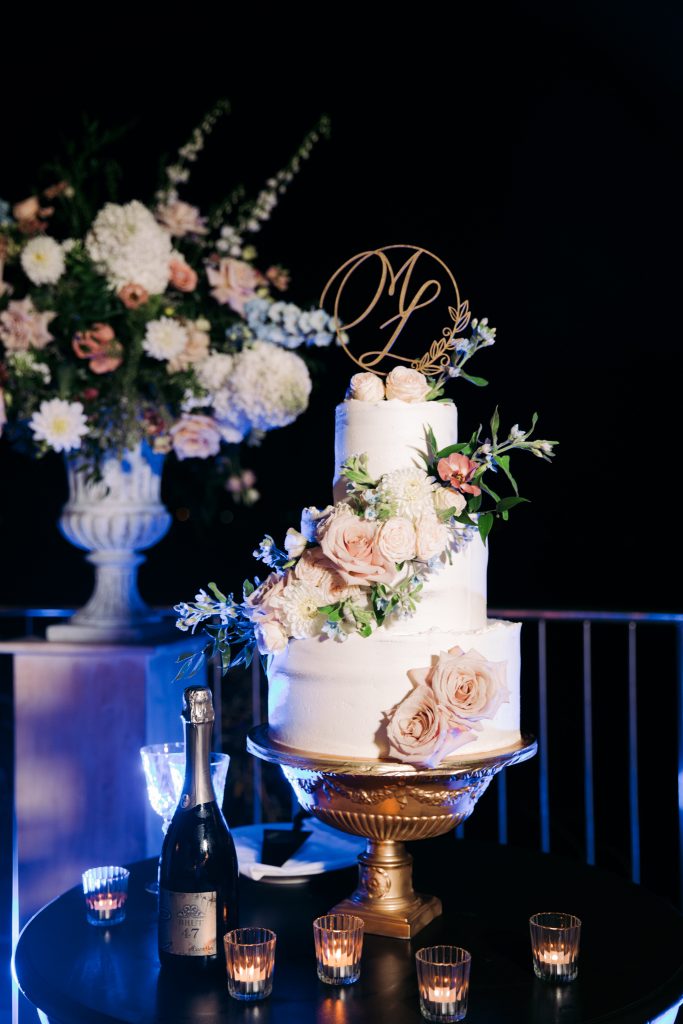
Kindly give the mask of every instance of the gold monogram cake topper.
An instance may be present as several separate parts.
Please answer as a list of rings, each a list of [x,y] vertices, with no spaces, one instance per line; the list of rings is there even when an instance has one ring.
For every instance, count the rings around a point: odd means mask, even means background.
[[[449,354],[456,346],[458,337],[466,328],[470,319],[469,302],[461,299],[456,280],[448,266],[437,256],[425,249],[406,245],[391,245],[382,248],[361,252],[348,260],[331,276],[324,289],[319,303],[322,307],[335,285],[333,313],[338,339],[351,359],[364,370],[383,376],[387,371],[378,368],[379,364],[388,359],[408,364],[428,377],[444,372],[450,364]],[[441,336],[432,342],[425,354],[415,357],[399,355],[392,350],[411,316],[433,303],[443,294],[444,284],[425,266],[432,260],[441,268],[441,275],[447,289],[452,290],[447,300],[450,322],[442,329]],[[399,284],[398,299],[398,311],[380,325],[379,330],[393,329],[382,348],[354,355],[344,334],[365,320],[385,297],[395,298]],[[374,293],[362,311],[355,317],[343,322],[340,307],[345,289],[353,275],[373,258],[377,258],[379,275]],[[420,270],[425,269],[428,278],[420,284],[413,281],[418,263]],[[397,255],[401,258],[408,254],[396,271],[390,257]]]

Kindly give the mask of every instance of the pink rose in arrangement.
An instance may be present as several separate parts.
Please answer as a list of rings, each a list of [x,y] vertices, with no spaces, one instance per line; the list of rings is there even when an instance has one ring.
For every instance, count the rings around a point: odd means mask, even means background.
[[[285,291],[289,288],[290,280],[290,276],[289,271],[279,265],[275,265],[268,268],[265,273],[266,279],[279,291]]]
[[[47,220],[54,212],[54,207],[42,207],[38,196],[33,195],[13,206],[12,213],[22,234],[33,235],[47,228]]]
[[[395,516],[382,523],[377,532],[377,546],[382,555],[390,562],[401,563],[414,559],[416,554],[416,531],[411,521],[405,517]]]
[[[319,541],[323,551],[346,582],[353,585],[370,585],[374,583],[390,583],[395,578],[396,572],[394,563],[382,554],[377,544],[377,535],[378,529],[375,523],[359,518],[346,506],[340,506],[324,522],[318,531]]]
[[[475,471],[479,468],[477,463],[460,453],[454,453],[445,458],[440,459],[437,465],[437,470],[441,479],[448,482],[453,489],[476,496],[481,493],[480,487],[469,483]]]
[[[293,570],[295,578],[317,588],[321,596],[320,606],[333,604],[351,597],[360,598],[360,589],[350,585],[324,553],[320,547],[306,549]]]
[[[389,755],[401,761],[420,766],[435,767],[449,753],[472,738],[472,733],[461,724],[452,722],[447,709],[438,703],[433,692],[429,686],[423,684],[417,686],[395,709],[388,725]]]
[[[266,620],[256,625],[254,633],[256,644],[261,655],[271,655],[283,652],[287,647],[289,638],[285,629],[277,620]]]
[[[427,514],[422,516],[415,522],[416,544],[416,553],[418,560],[427,561],[441,554],[445,549],[449,541],[449,531],[445,524],[440,521],[437,516]]]
[[[288,576],[277,572],[271,572],[267,578],[258,586],[246,600],[247,612],[251,620],[257,623],[277,620],[279,608],[277,602],[282,596],[288,581]]]
[[[88,361],[89,368],[93,373],[100,375],[115,371],[123,362],[123,347],[117,339],[111,326],[105,323],[94,323],[90,329],[75,334],[72,340],[72,348],[77,357]]]
[[[173,258],[169,264],[169,284],[180,291],[187,293],[194,291],[197,287],[198,279],[196,271],[183,260],[178,258]]]
[[[123,286],[117,293],[124,306],[129,309],[136,309],[145,304],[149,299],[149,293],[143,286],[132,283]]]
[[[177,200],[166,204],[160,204],[156,210],[156,218],[162,225],[168,229],[171,235],[178,237],[183,237],[190,234],[199,235],[207,235],[206,219],[200,216],[198,208],[184,201]]]
[[[409,671],[409,678],[418,685],[430,684],[437,701],[454,717],[460,722],[464,721],[476,729],[480,729],[479,720],[494,718],[502,703],[509,702],[509,691],[506,684],[506,662],[490,662],[474,649],[469,650],[466,654],[457,646],[441,654],[433,668]]]
[[[430,390],[430,386],[425,376],[418,371],[407,367],[399,366],[394,369],[386,376],[386,400],[399,400],[410,403],[425,401]]]
[[[20,300],[10,300],[7,309],[0,313],[0,340],[8,351],[25,351],[30,348],[37,349],[43,349],[53,339],[53,335],[48,331],[48,326],[56,316],[56,312],[45,311],[41,312],[36,309],[30,297]]]
[[[263,283],[263,276],[248,263],[232,258],[222,258],[217,267],[207,264],[206,271],[211,288],[211,294],[221,306],[226,304],[241,316],[244,316],[244,307],[247,302],[255,297],[257,288]]]
[[[189,369],[192,365],[203,362],[209,355],[210,345],[210,337],[208,333],[197,329],[192,323],[186,324],[187,338],[184,348],[179,354],[168,361],[167,369],[170,374]]]
[[[174,451],[178,459],[193,458],[205,459],[217,455],[220,449],[221,439],[221,434],[215,422],[211,417],[203,415],[183,415],[179,421],[172,427],[170,432]]]

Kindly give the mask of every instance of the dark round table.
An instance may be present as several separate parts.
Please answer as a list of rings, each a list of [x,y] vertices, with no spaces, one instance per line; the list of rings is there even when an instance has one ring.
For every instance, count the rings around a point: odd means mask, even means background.
[[[248,1005],[232,1001],[220,981],[194,987],[160,970],[156,952],[156,906],[143,887],[156,870],[153,860],[132,865],[126,922],[109,930],[93,928],[85,922],[82,891],[76,887],[46,906],[24,928],[15,953],[15,970],[22,992],[56,1024],[132,1024],[243,1021],[253,1024],[354,1024],[364,1022],[418,1023],[420,1019],[414,959],[417,948],[442,942],[464,946],[473,954],[468,1024],[541,1024],[610,1021],[633,1024],[649,1021],[683,999],[683,917],[672,907],[650,893],[604,871],[521,849],[456,840],[452,835],[412,845],[417,887],[443,897],[444,914],[410,942],[366,935],[360,982],[343,990],[329,987],[316,980],[311,921],[353,889],[355,869],[317,876],[295,885],[240,882],[242,924],[265,924],[278,935],[274,989],[269,1001]],[[574,983],[560,987],[537,982],[532,969],[528,928],[528,915],[540,910],[561,910],[577,914],[583,921],[579,976]]]

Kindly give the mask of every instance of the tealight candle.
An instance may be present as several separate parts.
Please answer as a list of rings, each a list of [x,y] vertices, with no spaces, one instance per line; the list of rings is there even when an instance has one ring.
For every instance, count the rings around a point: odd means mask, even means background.
[[[581,921],[573,915],[549,912],[532,915],[530,919],[530,930],[534,970],[537,977],[544,981],[567,982],[574,980],[578,973],[578,958]]]
[[[272,992],[276,938],[275,933],[265,928],[239,928],[227,933],[224,938],[229,995],[236,999],[244,1001],[253,1001],[267,998]]]
[[[125,910],[129,872],[124,867],[104,866],[90,869],[83,873],[83,885],[86,907],[86,916],[89,923],[98,926],[108,926],[120,923],[125,919]]]
[[[318,978],[325,983],[332,985],[347,985],[356,982],[360,975],[360,962],[362,950],[364,923],[362,919],[353,915],[331,914],[316,919],[313,924]]]
[[[436,946],[417,950],[416,957],[421,1013],[427,1020],[437,1022],[450,1022],[462,1020],[466,1015],[468,998],[471,957],[468,951],[454,946]]]

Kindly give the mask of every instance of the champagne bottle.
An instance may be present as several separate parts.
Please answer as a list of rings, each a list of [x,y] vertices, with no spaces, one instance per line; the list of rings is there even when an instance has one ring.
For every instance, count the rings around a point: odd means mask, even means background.
[[[221,810],[217,804],[210,775],[210,753],[214,714],[211,691],[204,686],[191,686],[184,690],[183,720],[185,736],[186,768],[182,794],[163,843],[159,876],[159,919],[158,942],[160,962],[199,975],[225,967],[223,935],[238,924],[237,884],[238,868],[234,844]]]

